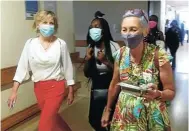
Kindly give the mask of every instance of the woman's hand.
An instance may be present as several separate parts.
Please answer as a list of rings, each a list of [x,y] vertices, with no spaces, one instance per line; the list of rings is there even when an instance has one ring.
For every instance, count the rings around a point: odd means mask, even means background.
[[[101,62],[102,62],[102,63],[106,61],[106,59],[105,55],[103,51],[99,51],[97,55],[97,59]]]
[[[91,58],[93,54],[93,49],[91,48],[87,48],[86,59],[87,60],[91,59]]]
[[[111,112],[105,109],[105,110],[102,117],[101,122],[101,126],[103,127],[107,127],[110,123],[109,119],[110,115]]]
[[[15,105],[17,98],[17,92],[12,92],[12,93],[7,102],[9,108],[12,109]]]
[[[14,107],[17,99],[17,91],[20,85],[20,83],[16,81],[14,81],[12,89],[12,93],[11,93],[10,97],[9,97],[7,102],[8,106],[10,109]]]
[[[142,96],[145,97],[147,101],[150,101],[155,99],[161,96],[161,94],[159,90],[157,90],[157,86],[154,84],[151,83],[147,85],[148,87],[147,93]]]
[[[70,105],[73,103],[74,99],[74,95],[73,86],[69,86],[68,89],[69,87],[69,91],[67,100],[67,104]]]

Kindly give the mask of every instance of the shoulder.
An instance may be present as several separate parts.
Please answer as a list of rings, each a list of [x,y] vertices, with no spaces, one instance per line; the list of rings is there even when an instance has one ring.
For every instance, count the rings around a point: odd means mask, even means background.
[[[29,38],[26,42],[26,44],[34,43],[38,38]]]
[[[158,47],[156,45],[149,43],[147,45],[148,50],[149,49],[156,49]]]
[[[124,53],[128,54],[129,50],[129,48],[125,46],[124,46],[120,48],[115,52],[113,54],[114,59],[117,63],[119,61],[121,56],[122,56],[123,53],[126,54]]]
[[[156,50],[158,50],[158,53],[161,54],[166,54],[166,53],[165,49],[158,46],[159,45],[148,44],[147,46],[148,50],[149,50],[153,51],[151,53]]]
[[[119,55],[124,52],[127,51],[125,52],[129,51],[129,48],[126,46],[122,46],[122,47],[118,49],[118,50],[114,52],[114,55]]]
[[[38,42],[38,38],[29,38],[25,43],[25,47],[30,47],[28,46],[33,45]]]
[[[60,48],[64,50],[65,49],[67,49],[67,43],[63,40],[59,38],[58,37],[56,41],[60,44]]]
[[[63,39],[57,38],[57,42],[59,42],[62,46],[66,46],[66,43]]]
[[[120,47],[118,43],[113,41],[110,41],[111,48],[112,47],[116,48],[116,50],[120,49]]]
[[[149,55],[153,54],[155,51],[159,46],[158,45],[150,44],[148,43],[146,47],[146,54]]]

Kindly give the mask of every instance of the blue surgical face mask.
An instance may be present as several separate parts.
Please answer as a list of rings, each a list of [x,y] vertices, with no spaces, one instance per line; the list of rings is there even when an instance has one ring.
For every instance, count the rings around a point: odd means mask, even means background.
[[[135,35],[131,34],[122,34],[122,39],[123,37],[124,42],[130,49],[134,49],[135,48],[140,44],[143,39],[143,34],[133,34]]]
[[[92,40],[96,42],[97,42],[101,39],[102,35],[101,32],[102,34],[102,29],[98,28],[92,28],[89,30],[89,34]]]
[[[48,37],[54,34],[54,25],[42,24],[39,26],[40,33],[45,37]]]

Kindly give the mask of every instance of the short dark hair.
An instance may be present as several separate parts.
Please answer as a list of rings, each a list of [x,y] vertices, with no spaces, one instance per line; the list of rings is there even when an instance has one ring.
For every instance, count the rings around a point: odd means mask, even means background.
[[[154,21],[158,22],[158,17],[156,15],[152,15],[149,17],[149,21]]]

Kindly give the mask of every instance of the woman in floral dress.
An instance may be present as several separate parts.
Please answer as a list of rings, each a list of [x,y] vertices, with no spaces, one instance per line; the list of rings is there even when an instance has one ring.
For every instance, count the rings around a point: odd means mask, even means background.
[[[126,45],[116,52],[115,55],[114,73],[113,78],[110,85],[108,95],[108,100],[102,119],[102,126],[105,127],[110,124],[109,119],[110,114],[113,101],[116,97],[117,93],[119,93],[119,97],[111,124],[111,131],[171,131],[167,107],[166,106],[165,101],[170,101],[174,98],[175,94],[175,90],[172,70],[167,53],[162,49],[154,45],[144,42],[143,39],[148,33],[148,19],[146,15],[143,10],[137,9],[132,9],[134,10],[129,10],[124,14],[121,27],[121,34],[123,38]],[[140,87],[146,85],[148,89],[146,93],[139,95],[133,92],[116,85],[119,82],[131,83]],[[163,85],[163,91],[158,90],[158,86],[160,79]],[[121,92],[118,91],[121,88]]]

